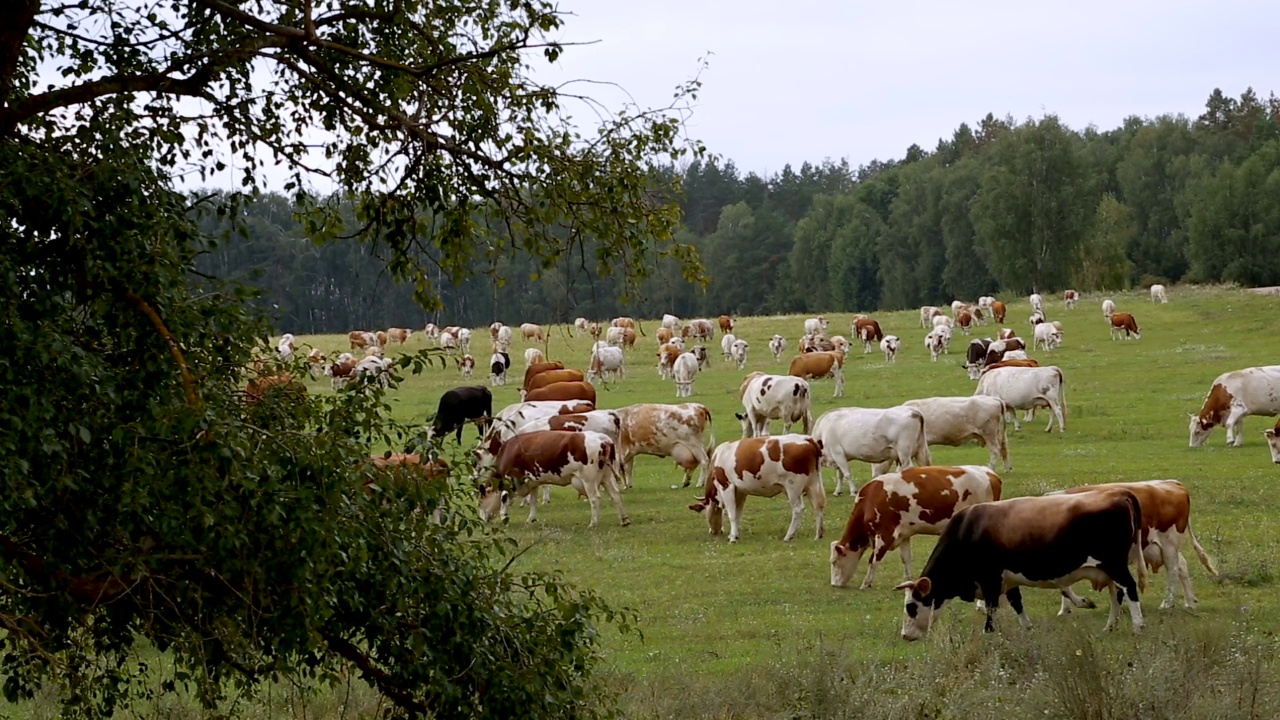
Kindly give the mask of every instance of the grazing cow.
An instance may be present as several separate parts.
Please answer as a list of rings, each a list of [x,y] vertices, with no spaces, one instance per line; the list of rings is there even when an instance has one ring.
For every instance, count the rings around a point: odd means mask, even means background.
[[[500,444],[495,441],[477,452],[481,468],[488,468],[493,481],[500,487],[515,485],[517,498],[529,497],[540,485],[574,486],[587,497],[591,507],[590,528],[599,524],[600,506],[599,490],[602,484],[617,508],[621,524],[626,527],[631,522],[624,509],[616,480],[618,473],[616,446],[606,435],[591,431],[573,432],[537,431],[517,435]],[[530,502],[529,522],[536,522],[538,502]]]
[[[389,342],[395,342],[403,346],[408,340],[412,334],[412,330],[408,328],[389,328],[386,332]]]
[[[677,391],[676,397],[691,397],[693,381],[700,368],[699,357],[692,352],[686,352],[679,355],[672,364],[672,373]]]
[[[1032,293],[1029,297],[1030,304],[1033,310],[1036,311],[1043,312],[1043,303],[1041,295],[1037,293]]]
[[[841,539],[832,543],[830,553],[830,579],[832,587],[846,587],[853,577],[863,554],[870,549],[869,568],[860,589],[869,589],[872,585],[877,564],[890,552],[899,548],[904,568],[904,577],[909,582],[912,577],[911,538],[915,535],[940,535],[956,512],[977,503],[1001,500],[1002,479],[985,466],[964,466],[931,466],[908,468],[898,472],[881,475],[861,488]]]
[[[634,329],[637,327],[635,320],[632,318],[624,316],[614,318],[611,322],[611,327],[627,328]]]
[[[1004,303],[995,299],[991,304],[991,313],[996,323],[1005,323],[1006,307]]]
[[[603,330],[603,328],[599,323],[591,322],[588,328],[588,332],[592,338],[598,340]]]
[[[546,339],[546,331],[542,326],[532,323],[521,323],[520,329],[523,340],[527,341],[532,339],[540,343],[545,343]]]
[[[673,377],[674,366],[677,358],[682,354],[683,349],[672,342],[660,347],[657,354],[659,377],[663,379],[667,379]]]
[[[350,353],[342,353],[333,364],[325,367],[325,374],[331,377],[331,383],[334,389],[340,388],[353,378],[357,361]]]
[[[840,397],[844,395],[844,381],[843,372],[844,354],[837,351],[824,351],[808,353],[797,356],[792,360],[788,374],[805,380],[832,377],[835,381],[835,389],[833,397]]]
[[[464,386],[449,390],[441,395],[429,434],[431,438],[447,436],[451,432],[456,432],[455,438],[460,444],[463,426],[468,422],[475,422],[482,438],[492,424],[492,395],[489,389],[483,386]]]
[[[277,347],[277,354],[282,361],[287,362],[292,360],[295,347],[295,339],[293,335],[289,333],[285,333],[278,342]]]
[[[681,328],[682,324],[679,317],[669,314],[664,314],[661,321],[661,329],[674,330]]]
[[[495,342],[498,349],[504,352],[509,352],[511,344],[513,340],[513,330],[508,326],[503,325],[498,331]]]
[[[312,348],[307,355],[306,360],[308,364],[310,373],[313,378],[318,376],[323,372],[326,360],[326,354],[317,348]]]
[[[709,320],[703,319],[696,319],[683,326],[681,333],[682,337],[706,341],[712,340],[714,336],[714,326]]]
[[[806,335],[819,335],[825,332],[828,326],[828,322],[825,316],[816,316],[818,317],[808,319],[804,321],[804,331]]]
[[[716,448],[711,459],[711,474],[704,496],[689,506],[691,510],[706,515],[711,534],[721,534],[723,527],[722,514],[727,511],[730,522],[729,543],[739,540],[741,515],[747,496],[771,497],[786,492],[792,509],[792,518],[783,542],[793,539],[803,518],[803,497],[808,496],[816,521],[816,539],[821,539],[824,533],[823,519],[826,501],[819,470],[822,448],[820,442],[806,435],[791,434],[778,436],[749,438],[723,443]]]
[[[1032,497],[976,504],[957,512],[943,531],[918,580],[904,582],[897,588],[905,590],[903,639],[917,640],[928,631],[935,613],[954,597],[969,602],[981,597],[987,603],[985,631],[994,631],[994,615],[1003,594],[1025,627],[1032,625],[1024,610],[1019,586],[1064,588],[1082,579],[1107,588],[1112,603],[1106,629],[1116,626],[1122,598],[1127,600],[1135,633],[1143,624],[1139,599],[1139,585],[1145,586],[1146,569],[1141,557],[1140,541],[1144,515],[1136,495],[1126,490],[1105,493]],[[1139,576],[1137,583],[1128,569],[1129,558],[1137,556]]]
[[[458,341],[458,347],[463,352],[469,352],[472,335],[472,330],[465,328],[460,328],[457,332],[456,336]]]
[[[527,366],[522,386],[522,389],[526,390],[530,389],[529,384],[533,377],[543,372],[551,370],[559,370],[564,369],[564,364],[560,361],[544,361],[540,362],[536,362]]]
[[[974,395],[986,395],[998,398],[1004,402],[1008,412],[1013,418],[1015,430],[1020,430],[1020,423],[1014,410],[1025,410],[1028,422],[1033,418],[1033,409],[1047,406],[1052,413],[1045,431],[1051,431],[1056,418],[1060,432],[1065,432],[1065,394],[1064,377],[1061,369],[1055,366],[1037,367],[1025,367],[1002,363],[1003,367],[987,369],[980,379]]]
[[[974,317],[968,309],[962,308],[955,316],[955,321],[965,335],[969,334],[970,329],[974,324]]]
[[[1018,337],[1016,331],[1010,328],[1002,328],[998,333],[997,339],[1002,340],[1006,340]]]
[[[1064,302],[1067,309],[1074,309],[1078,300],[1078,292],[1072,289],[1064,290],[1063,296]]]
[[[781,335],[775,334],[768,344],[776,362],[780,362],[781,356],[785,350],[786,346],[786,339]]]
[[[622,350],[614,347],[598,348],[591,356],[587,376],[587,381],[593,381],[598,378],[607,381],[612,380],[616,381],[625,377],[625,358]]]
[[[434,345],[438,345],[440,329],[435,323],[427,323],[424,327],[423,333],[427,340]]]
[[[350,348],[353,350],[363,348],[372,343],[368,342],[368,335],[365,331],[353,330],[348,333],[348,337]]]
[[[744,369],[747,361],[747,356],[749,345],[747,341],[739,339],[734,342],[730,349],[730,356],[738,370]]]
[[[510,505],[510,496],[508,491],[495,489],[487,484],[482,484],[477,487],[478,495],[478,512],[482,522],[490,522],[499,517],[505,520],[508,516]]]
[[[458,347],[458,343],[456,338],[452,333],[445,331],[441,331],[439,338],[440,347],[444,350],[446,354],[452,355],[456,354]]]
[[[931,327],[934,318],[938,316],[942,315],[941,310],[935,306],[922,306],[919,311],[920,313],[920,324],[921,328],[927,329]]]
[[[1109,317],[1111,328],[1111,337],[1113,340],[1117,339],[1122,331],[1126,340],[1132,336],[1135,339],[1141,339],[1141,333],[1139,328],[1133,315],[1129,313],[1114,313]]]
[[[1029,323],[1033,328],[1037,325],[1047,322],[1047,319],[1042,310],[1035,310],[1029,317]]]
[[[1161,284],[1153,284],[1150,288],[1150,293],[1151,301],[1154,303],[1158,301],[1163,304],[1168,302],[1167,292],[1165,286]]]
[[[609,327],[605,333],[605,342],[609,345],[617,347],[622,345],[625,334],[625,328],[617,327]]]
[[[950,306],[953,315],[957,314],[962,308],[966,306],[965,302],[958,300],[953,300]]]
[[[881,352],[883,352],[886,363],[893,363],[897,358],[897,347],[899,344],[896,334],[887,334],[881,342]]]
[[[810,406],[810,388],[807,381],[790,376],[772,375],[754,371],[743,379],[739,393],[744,411],[735,415],[742,424],[743,437],[769,436],[769,420],[781,418],[784,434],[789,433],[793,423],[802,421],[805,434],[809,433],[813,424],[813,419]]]
[[[993,341],[988,347],[987,354],[985,360],[985,364],[990,365],[1004,360],[1008,353],[1012,352],[1025,350],[1025,345],[1021,338],[1013,337]]]
[[[462,373],[463,379],[469,379],[472,375],[475,365],[475,360],[473,356],[469,354],[464,354],[459,358],[455,358],[455,361]]]
[[[253,406],[262,401],[265,396],[273,391],[286,392],[297,395],[306,395],[306,389],[304,385],[294,380],[291,374],[282,372],[274,374],[257,376],[248,381],[244,390],[244,401],[247,406]]]
[[[504,352],[496,352],[490,357],[491,381],[491,385],[505,385],[507,378],[507,371],[510,365],[510,357],[508,353]]]
[[[862,318],[855,321],[852,326],[853,334],[864,343],[864,354],[870,353],[874,343],[878,343],[885,337],[878,322],[870,318]]]
[[[721,345],[723,360],[727,362],[731,360],[731,348],[733,344],[738,339],[733,334],[729,333],[722,335]]]
[[[1280,365],[1253,367],[1223,373],[1215,379],[1198,414],[1190,414],[1190,448],[1200,447],[1208,438],[1213,428],[1222,424],[1226,429],[1227,445],[1240,447],[1243,442],[1243,419],[1249,415],[1274,416],[1280,413]]]
[[[584,381],[562,381],[533,389],[525,394],[524,399],[527,402],[545,400],[585,400],[594,404],[596,400],[596,393],[594,388],[591,384]]]
[[[527,369],[533,365],[546,362],[543,352],[537,348],[527,348],[524,354]]]
[[[1033,341],[1033,350],[1042,348],[1046,351],[1050,351],[1056,348],[1061,344],[1063,337],[1063,333],[1050,323],[1042,323],[1034,326]]]
[[[1006,408],[1002,400],[998,398],[979,395],[964,397],[934,397],[906,401],[902,405],[918,410],[924,418],[926,441],[930,446],[939,445],[959,447],[974,439],[989,452],[989,467],[994,470],[998,461],[1003,461],[1004,471],[1012,470],[1008,457],[1008,445],[1004,419]]]
[[[1272,459],[1274,464],[1280,464],[1280,421],[1274,428],[1270,428],[1264,431],[1264,435],[1266,438],[1269,446]]]
[[[662,327],[657,330],[655,337],[659,346],[668,343],[674,336],[674,332],[672,328]]]
[[[993,296],[979,296],[977,303],[978,307],[988,312],[996,300]]]
[[[388,343],[388,334],[384,331],[378,331],[374,333],[376,340],[376,345],[379,347],[385,347]]]
[[[940,354],[946,353],[949,354],[949,345],[952,335],[950,328],[944,325],[942,326],[934,327],[925,339],[925,346],[930,352],[932,360],[936,362]]]
[[[834,495],[842,495],[842,486],[847,485],[851,495],[856,491],[849,460],[872,463],[872,478],[877,477],[890,469],[896,463],[902,467],[931,464],[931,457],[926,440],[925,423],[923,416],[917,409],[899,406],[885,409],[849,407],[833,409],[820,416],[814,426],[812,435],[822,442],[824,462],[836,468],[837,472]]]
[[[1195,537],[1190,525],[1190,496],[1184,485],[1176,480],[1151,480],[1142,482],[1116,483],[1084,486],[1047,493],[1046,495],[1078,494],[1088,492],[1108,492],[1120,489],[1132,492],[1139,500],[1142,510],[1143,528],[1141,542],[1146,564],[1151,572],[1157,572],[1162,567],[1169,568],[1166,595],[1159,609],[1172,608],[1176,601],[1176,588],[1180,584],[1185,608],[1193,609],[1197,603],[1191,584],[1186,561],[1181,554],[1183,539],[1189,539],[1199,560],[1208,573],[1216,577],[1218,572],[1213,562]],[[1069,590],[1065,590],[1059,615],[1068,614],[1072,606],[1082,606],[1078,598],[1073,601]]]
[[[978,379],[981,369],[985,364],[989,348],[993,341],[989,338],[971,340],[966,351],[966,361],[964,366],[968,372],[971,379]]]
[[[494,321],[489,327],[490,336],[493,341],[497,341],[498,334],[502,327],[505,325],[499,321]]]
[[[684,487],[689,487],[694,469],[701,468],[697,486],[704,485],[710,466],[708,447],[714,443],[711,413],[706,406],[696,403],[676,404],[635,404],[615,410],[620,420],[619,453],[626,488],[632,488],[635,458],[640,455],[670,457],[684,472]]]
[[[580,331],[585,332],[588,330],[588,320],[584,317],[576,317],[572,327]]]
[[[585,380],[585,375],[582,371],[575,369],[544,370],[529,378],[525,386],[527,392],[559,382],[577,382]]]
[[[457,339],[462,328],[459,326],[445,326],[441,331],[452,335]]]
[[[1104,318],[1109,319],[1115,311],[1115,303],[1109,298],[1102,301],[1102,309]]]
[[[728,315],[720,315],[717,320],[720,329],[722,333],[729,333],[735,328],[735,319]]]

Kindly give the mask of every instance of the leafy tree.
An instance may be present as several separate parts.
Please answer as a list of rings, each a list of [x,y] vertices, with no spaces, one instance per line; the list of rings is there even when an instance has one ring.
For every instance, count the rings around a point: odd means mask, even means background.
[[[1130,209],[1112,195],[1108,194],[1103,196],[1098,205],[1090,235],[1080,247],[1077,261],[1072,264],[1070,279],[1072,286],[1080,290],[1123,290],[1129,287],[1133,264],[1125,255],[1125,249],[1131,242],[1137,231]]]
[[[1176,201],[1191,179],[1188,158],[1196,149],[1189,121],[1182,116],[1161,116],[1137,130],[1116,170],[1119,189],[1125,205],[1131,210],[1135,227],[1126,251],[1135,269],[1142,268],[1144,273],[1179,280],[1187,269],[1185,234],[1178,214]]]
[[[1189,192],[1193,198],[1188,225],[1191,274],[1199,280],[1236,282],[1248,285],[1267,285],[1280,283],[1280,207],[1276,200],[1280,187],[1280,141],[1271,141],[1239,165],[1223,164],[1215,175],[1195,185]]]
[[[0,378],[5,407],[0,425],[0,544],[5,590],[0,596],[2,690],[10,701],[52,684],[67,715],[105,716],[158,687],[189,684],[210,708],[231,688],[251,691],[267,680],[330,680],[348,664],[404,714],[437,717],[589,717],[603,714],[592,679],[600,623],[621,619],[591,594],[508,567],[509,547],[484,535],[468,508],[474,489],[412,482],[368,463],[370,450],[417,445],[413,429],[393,426],[376,384],[315,398],[287,383],[259,398],[240,391],[269,328],[245,292],[195,273],[195,257],[210,247],[172,175],[220,172],[219,148],[230,148],[251,194],[268,164],[285,168],[309,238],[359,237],[429,306],[438,306],[444,278],[457,285],[480,264],[525,257],[537,271],[586,250],[593,270],[634,290],[657,256],[672,256],[686,276],[698,274],[692,247],[672,243],[679,213],[649,164],[682,156],[679,110],[623,110],[590,133],[567,124],[564,92],[531,80],[529,63],[559,56],[561,16],[549,2],[424,3],[413,0],[187,1],[151,6],[95,0],[64,4],[21,0],[0,4],[0,294],[6,315],[0,342],[19,349]],[[275,205],[256,229],[277,245],[289,242]],[[172,659],[143,677],[137,649],[154,645]],[[193,203],[241,219],[234,195]],[[277,248],[263,246],[250,254],[281,259],[278,273],[292,272]],[[314,180],[340,190],[328,198],[304,192]],[[396,372],[420,371],[425,358],[402,360]],[[677,93],[683,104],[697,83]]]

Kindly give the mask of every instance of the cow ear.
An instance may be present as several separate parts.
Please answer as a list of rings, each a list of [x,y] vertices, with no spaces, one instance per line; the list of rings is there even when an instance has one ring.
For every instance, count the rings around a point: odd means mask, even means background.
[[[914,590],[917,585],[916,581],[905,581],[894,587],[894,590]]]
[[[838,543],[833,544],[833,550],[840,556],[844,556],[848,553],[848,549],[844,546]]]
[[[927,597],[930,595],[931,587],[931,580],[927,577],[921,577],[916,582],[914,592],[922,597]]]

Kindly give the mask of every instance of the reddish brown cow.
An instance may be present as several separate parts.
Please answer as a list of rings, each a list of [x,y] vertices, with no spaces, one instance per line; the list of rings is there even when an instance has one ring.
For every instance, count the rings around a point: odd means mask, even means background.
[[[536,362],[529,365],[526,370],[524,381],[522,385],[523,389],[528,390],[530,380],[535,376],[545,371],[565,369],[562,361],[553,361],[551,362]]]
[[[605,435],[591,431],[567,432],[548,430],[516,435],[500,445],[496,439],[476,453],[482,467],[492,467],[491,476],[500,486],[515,484],[517,497],[529,496],[540,485],[575,486],[590,502],[592,516],[590,526],[597,527],[599,519],[599,488],[603,485],[617,508],[622,526],[630,525],[630,520],[624,511],[616,480],[621,475],[615,444]],[[536,522],[537,502],[530,502],[529,522]]]
[[[1141,333],[1132,314],[1121,312],[1119,313],[1114,313],[1109,317],[1111,328],[1111,336],[1113,340],[1118,338],[1122,331],[1127,340],[1131,335],[1136,339],[1141,339]]]
[[[853,329],[854,335],[865,343],[878,342],[883,339],[884,335],[877,321],[868,317],[860,316],[854,322]]]
[[[656,340],[660,346],[670,341],[674,336],[674,331],[670,328],[664,327],[657,330],[656,335]]]
[[[961,328],[964,333],[968,334],[970,328],[974,321],[973,315],[967,310],[960,310],[955,317],[957,325]]]
[[[356,349],[365,347],[367,343],[365,331],[355,330],[348,333],[349,344],[351,349]]]
[[[588,401],[594,404],[596,400],[596,393],[593,385],[584,381],[559,382],[531,390],[524,397],[524,402],[530,402],[544,400],[555,400],[559,401],[576,400]]]
[[[573,369],[560,369],[556,370],[548,370],[531,377],[527,386],[527,390],[534,390],[558,382],[573,382],[585,380],[585,375],[581,370]]]
[[[402,345],[408,340],[411,334],[411,330],[404,328],[391,328],[386,331],[386,335],[389,341],[397,342]]]
[[[623,348],[628,349],[633,348],[637,337],[635,330],[629,328],[625,328],[623,334]]]
[[[788,374],[792,376],[804,379],[833,377],[836,382],[834,397],[843,396],[844,386],[844,380],[842,370],[844,359],[844,354],[838,351],[817,352],[805,353],[795,357],[792,362]]]
[[[728,315],[720,315],[718,318],[718,323],[722,334],[726,334],[730,332],[734,329],[735,323],[734,319]]]
[[[1021,367],[1030,368],[1039,367],[1038,361],[1031,359],[1025,360],[1007,360],[987,365],[983,368],[983,374],[1004,367]]]
[[[993,302],[990,307],[991,311],[996,322],[1001,323],[1005,322],[1006,308],[1004,303],[998,300]]]
[[[306,394],[306,389],[302,384],[295,381],[290,373],[281,373],[256,377],[249,380],[244,391],[244,397],[246,405],[254,405],[261,401],[268,393],[277,388],[287,392]]]

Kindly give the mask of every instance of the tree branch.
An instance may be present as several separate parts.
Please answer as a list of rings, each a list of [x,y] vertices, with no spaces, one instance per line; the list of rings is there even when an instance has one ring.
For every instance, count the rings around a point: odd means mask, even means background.
[[[160,335],[164,337],[171,353],[179,367],[181,374],[188,405],[193,408],[199,406],[193,380],[181,349],[176,338],[169,330],[154,308],[142,298],[130,290],[126,290],[123,294],[124,299],[128,301],[148,317]]]
[[[401,687],[390,674],[375,665],[372,659],[359,648],[348,640],[326,629],[320,629],[320,634],[330,648],[340,656],[355,664],[361,671],[366,679],[401,708],[415,715],[425,716],[430,714],[428,707],[411,693]]]
[[[14,77],[23,46],[36,16],[39,12],[40,0],[7,0],[0,3],[0,108],[5,107],[14,88]]]

